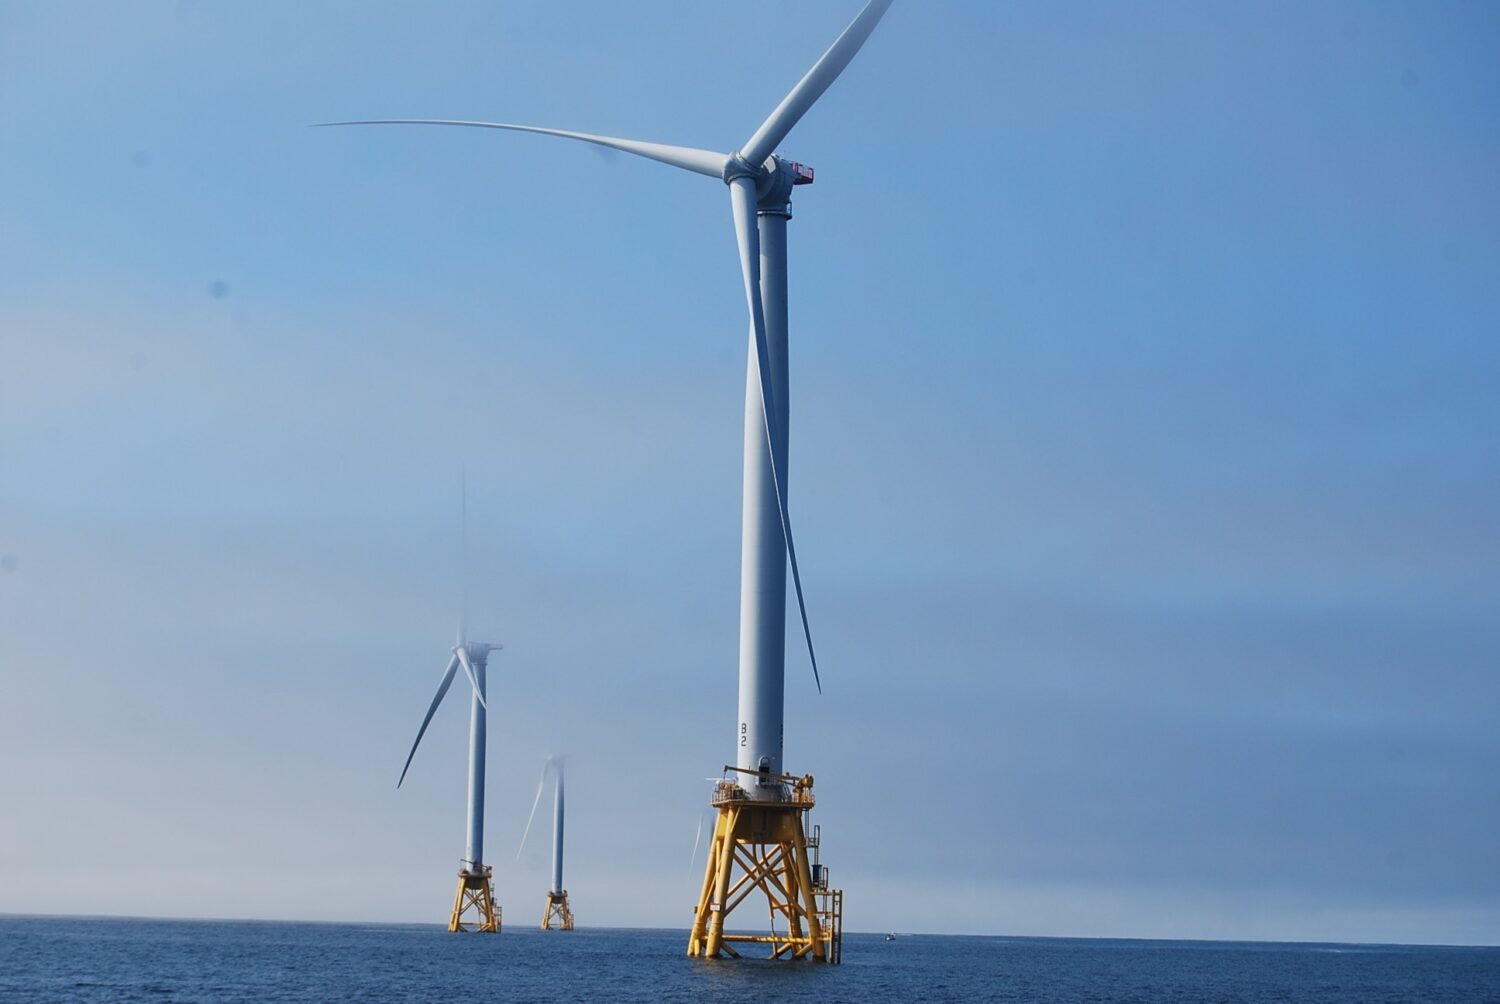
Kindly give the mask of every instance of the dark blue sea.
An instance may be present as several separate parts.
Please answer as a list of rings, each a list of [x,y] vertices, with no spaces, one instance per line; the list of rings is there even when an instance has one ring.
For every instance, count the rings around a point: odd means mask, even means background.
[[[846,935],[842,966],[756,961],[701,962],[685,958],[686,931],[586,929],[566,933],[510,928],[500,935],[451,935],[439,926],[146,920],[141,919],[0,917],[0,999],[33,1002],[232,1001],[686,1001],[691,1000],[764,1001],[1327,1002],[1500,1001],[1500,949],[1357,945],[1103,940],[991,937]]]

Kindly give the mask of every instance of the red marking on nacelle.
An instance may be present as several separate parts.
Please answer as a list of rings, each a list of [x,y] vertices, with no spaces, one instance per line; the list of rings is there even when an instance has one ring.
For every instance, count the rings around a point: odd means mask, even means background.
[[[791,169],[794,175],[793,185],[802,185],[814,183],[814,171],[812,168],[802,164],[788,161],[786,162]]]

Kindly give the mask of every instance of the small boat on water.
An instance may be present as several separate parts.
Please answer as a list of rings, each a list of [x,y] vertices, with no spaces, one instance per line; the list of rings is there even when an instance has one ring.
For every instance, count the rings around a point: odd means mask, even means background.
[[[887,933],[884,940],[888,942],[896,940],[897,935],[894,933]]]

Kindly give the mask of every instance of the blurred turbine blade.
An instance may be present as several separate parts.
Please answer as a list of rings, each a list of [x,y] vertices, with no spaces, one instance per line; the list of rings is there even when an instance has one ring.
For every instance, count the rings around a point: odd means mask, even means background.
[[[703,814],[700,810],[698,817],[697,831],[695,837],[692,854],[690,858],[690,875],[696,860],[696,855],[701,839],[703,827]]]
[[[550,759],[544,765],[541,774],[533,803],[515,859],[519,861],[539,804],[545,783],[548,767],[553,763]]]
[[[398,789],[404,780],[415,753],[438,707],[448,691],[460,662],[455,654],[450,660],[445,670],[435,696],[428,709],[420,727],[398,781]]]
[[[452,126],[496,129],[532,133],[573,139],[617,150],[716,178],[722,178],[724,168],[729,159],[728,155],[705,150],[556,129],[524,125],[479,121],[431,119],[384,119],[315,123],[315,127],[398,124]]]
[[[756,169],[773,153],[800,119],[822,95],[854,58],[890,5],[892,0],[871,0],[862,11],[789,93],[747,142],[740,153],[747,163]]]

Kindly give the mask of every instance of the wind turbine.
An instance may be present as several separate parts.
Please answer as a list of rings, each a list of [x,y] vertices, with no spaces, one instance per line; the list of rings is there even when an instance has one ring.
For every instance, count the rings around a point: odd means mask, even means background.
[[[563,884],[564,811],[564,782],[563,759],[553,755],[544,765],[534,800],[517,854],[518,861],[536,813],[549,771],[555,776],[554,801],[554,822],[552,868],[552,881],[541,926],[541,930],[552,930],[552,921],[557,920],[559,930],[573,930],[574,923],[567,892]]]
[[[727,767],[711,802],[720,811],[689,945],[690,956],[737,955],[729,941],[770,941],[773,957],[838,960],[842,893],[814,886],[802,816],[813,804],[811,775],[795,778],[783,770],[783,750],[786,572],[789,563],[815,683],[821,688],[790,521],[787,496],[788,399],[786,222],[791,219],[791,189],[813,182],[813,170],[775,154],[777,147],[854,58],[892,2],[871,0],[740,148],[728,153],[537,126],[450,119],[388,119],[325,123],[321,125],[419,125],[471,127],[534,133],[582,141],[632,154],[722,181],[727,186],[749,318],[749,344],[745,412],[738,718],[735,767]],[[771,938],[723,934],[725,916],[741,902],[746,886],[760,889],[771,903],[773,931]],[[773,930],[778,912],[788,925],[784,937]],[[738,864],[745,876],[731,885],[730,873]]]
[[[461,614],[455,643],[434,697],[424,717],[398,780],[398,790],[403,783],[422,738],[461,668],[472,689],[467,800],[466,850],[458,875],[459,879],[449,926],[449,932],[467,931],[471,923],[478,932],[499,933],[501,925],[499,908],[495,905],[492,888],[492,869],[483,863],[483,842],[487,722],[486,681],[488,655],[502,646],[467,640],[465,618]],[[463,511],[463,537],[467,551],[466,488],[465,484]],[[467,606],[466,575],[463,606]]]

